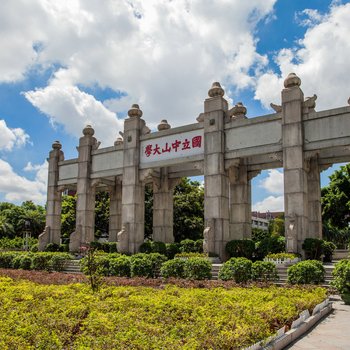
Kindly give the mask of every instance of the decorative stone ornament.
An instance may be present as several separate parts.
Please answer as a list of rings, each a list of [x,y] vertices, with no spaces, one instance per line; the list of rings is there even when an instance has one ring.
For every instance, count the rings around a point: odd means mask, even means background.
[[[294,73],[290,73],[284,81],[284,86],[285,88],[289,88],[302,85],[301,84],[301,79]]]
[[[139,117],[141,118],[143,113],[140,109],[138,104],[134,104],[130,107],[132,108],[128,111],[128,116],[131,118],[135,117]]]
[[[95,132],[91,125],[86,125],[86,126],[83,130],[83,135],[86,136],[93,136]]]
[[[116,141],[114,143],[115,147],[116,146],[123,144],[123,138],[119,137],[118,137]]]
[[[161,120],[160,125],[159,123],[157,127],[159,131],[166,130],[171,128],[170,124],[168,124],[167,120],[163,119],[165,120]]]
[[[232,119],[237,119],[246,118],[247,109],[246,108],[243,104],[242,102],[238,102],[230,111],[230,115],[232,116]]]
[[[221,86],[219,82],[214,82],[212,85],[212,86],[208,92],[209,97],[213,97],[224,96],[224,92],[225,93]]]
[[[55,149],[60,150],[62,147],[61,143],[58,141],[54,141],[53,145],[52,143],[52,148]]]

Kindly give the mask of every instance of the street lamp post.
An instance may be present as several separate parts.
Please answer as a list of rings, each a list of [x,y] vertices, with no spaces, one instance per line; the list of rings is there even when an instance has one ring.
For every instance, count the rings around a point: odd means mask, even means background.
[[[24,250],[27,251],[28,251],[29,247],[29,242],[28,242],[31,232],[31,222],[29,220],[25,220],[24,225],[25,230],[24,231],[25,236],[24,245]]]

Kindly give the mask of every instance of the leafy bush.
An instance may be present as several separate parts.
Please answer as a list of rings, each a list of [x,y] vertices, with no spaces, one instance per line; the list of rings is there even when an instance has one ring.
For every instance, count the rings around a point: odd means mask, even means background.
[[[145,254],[145,253],[134,254],[130,259],[131,263],[131,277],[141,276],[148,278],[154,278],[159,276],[160,274],[161,265],[167,260],[166,256],[156,253]]]
[[[288,271],[288,282],[292,284],[318,284],[324,281],[325,275],[325,270],[321,262],[317,260],[305,260],[298,263],[288,268],[287,273]]]
[[[323,253],[324,245],[324,241],[320,239],[314,238],[306,238],[303,243],[301,248],[305,251],[305,255],[306,259],[313,260],[320,260],[321,256]]]
[[[208,255],[203,253],[197,253],[191,252],[189,253],[179,253],[174,256],[177,258],[186,258],[199,257],[204,258],[208,257]]]
[[[46,252],[59,252],[60,250],[60,245],[55,243],[51,243],[47,244],[44,250]]]
[[[140,247],[140,252],[143,253],[157,253],[165,255],[167,251],[166,245],[164,242],[154,241],[145,241]]]
[[[67,253],[60,253],[56,254],[52,254],[50,260],[51,269],[54,271],[60,272],[61,271],[64,269],[64,264],[66,260],[70,260],[71,259],[71,255]]]
[[[252,240],[248,239],[243,239],[245,240],[232,240],[226,243],[226,251],[229,255],[231,257],[244,257],[248,259],[252,259],[253,257],[254,252],[255,248],[255,244]]]
[[[11,239],[7,237],[4,237],[0,239],[0,249],[7,250],[22,250],[25,244],[25,238],[19,237],[15,237]],[[31,237],[27,239],[28,246],[30,250],[33,245],[34,245],[38,243],[38,239]]]
[[[184,270],[185,268],[186,261],[183,259],[175,258],[175,259],[164,262],[161,268],[160,273],[162,277],[167,278],[171,277],[180,278],[184,278],[185,276]]]
[[[323,261],[326,262],[330,262],[332,261],[332,257],[335,249],[336,249],[336,245],[332,242],[327,241],[323,241],[323,248],[324,256]]]
[[[190,239],[185,239],[180,242],[180,252],[188,253],[193,252],[197,252],[197,246],[195,241]]]
[[[20,268],[25,270],[29,270],[31,269],[32,261],[31,257],[28,255],[22,255],[20,259]]]
[[[223,264],[219,271],[218,278],[222,280],[234,280],[238,283],[242,283],[246,282],[251,279],[252,271],[252,261],[246,258],[242,257],[232,258]]]
[[[144,241],[146,242],[142,243],[139,249],[141,253],[152,253],[152,241]]]
[[[186,260],[185,259],[184,272],[184,277],[188,279],[202,280],[205,279],[211,279],[211,270],[212,266],[211,264],[207,259],[198,257],[194,257]]]
[[[176,254],[180,252],[180,247],[179,243],[167,243],[166,246],[166,255],[168,259],[172,259],[174,258]]]
[[[109,275],[113,276],[124,277],[130,277],[131,275],[131,264],[130,257],[125,255],[120,255],[119,257],[110,259],[109,266]]]
[[[278,278],[277,270],[275,264],[271,262],[261,261],[257,261],[252,264],[252,279],[256,281],[264,281],[264,282],[277,280]]]
[[[336,264],[334,269],[332,273],[333,277],[333,281],[331,281],[331,285],[335,287],[341,293],[346,294],[350,294],[350,260],[344,259],[343,259]]]
[[[38,252],[39,248],[39,245],[38,244],[34,244],[30,249],[31,252]]]
[[[51,262],[51,254],[47,253],[37,253],[32,255],[32,269],[37,270],[45,270],[49,271],[52,269]]]
[[[265,238],[262,240],[256,243],[256,248],[255,252],[256,258],[261,260],[267,255],[273,253],[280,253],[285,252],[285,237],[279,236],[270,236],[272,237]]]

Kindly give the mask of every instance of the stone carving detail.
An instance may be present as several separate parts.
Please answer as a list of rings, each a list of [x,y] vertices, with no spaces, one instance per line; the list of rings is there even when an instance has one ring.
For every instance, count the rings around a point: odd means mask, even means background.
[[[204,113],[200,113],[197,118],[196,117],[197,122],[203,122],[204,120]]]
[[[118,251],[122,253],[127,253],[129,248],[129,236],[128,223],[127,223],[123,225],[121,231],[118,232],[117,237],[118,247]]]
[[[277,113],[281,113],[282,111],[282,107],[281,105],[277,105],[273,103],[270,103],[271,108]]]
[[[137,117],[141,118],[143,113],[140,109],[138,104],[134,104],[130,107],[132,108],[130,110],[129,108],[128,115],[130,118]]]
[[[166,130],[171,128],[170,124],[166,121],[168,120],[163,119],[162,121],[161,119],[160,125],[159,123],[157,127],[159,131]]]
[[[45,226],[44,231],[38,236],[39,244],[39,248],[38,246],[39,251],[43,251],[48,243],[50,242],[50,228],[49,226]]]
[[[213,228],[214,225],[213,220],[209,220],[208,225],[204,230],[203,233],[203,252],[207,254],[214,251],[213,246],[214,242]]]
[[[305,114],[311,111],[311,112],[315,110],[316,105],[317,95],[315,94],[311,97],[306,97],[306,98],[303,104]]]
[[[229,117],[231,117],[231,119],[241,119],[246,118],[247,109],[243,104],[242,102],[238,102],[228,113]]]
[[[219,82],[214,82],[208,92],[208,96],[211,97],[219,97],[219,96],[223,97],[225,93]]]
[[[123,138],[122,137],[118,137],[114,143],[114,146],[117,146],[123,144]]]
[[[290,88],[294,87],[302,85],[301,84],[301,79],[294,73],[290,73],[284,81],[284,87],[286,88]]]

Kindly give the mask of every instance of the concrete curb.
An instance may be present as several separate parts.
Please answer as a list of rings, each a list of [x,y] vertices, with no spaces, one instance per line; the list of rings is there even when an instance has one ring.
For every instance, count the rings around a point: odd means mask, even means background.
[[[273,336],[267,339],[261,341],[251,346],[244,349],[245,350],[281,350],[283,349],[295,341],[303,335],[308,331],[322,319],[330,313],[333,309],[332,301],[331,303],[327,298],[324,302],[316,306],[314,310],[313,315],[305,319],[303,319],[303,313],[301,314],[299,319],[293,322],[292,326],[293,328],[288,331],[284,333],[283,328],[279,331],[278,330],[277,336]]]

